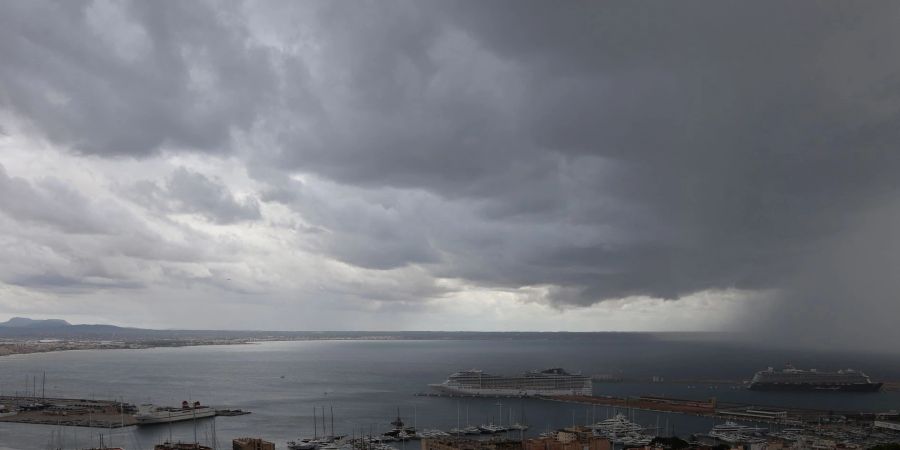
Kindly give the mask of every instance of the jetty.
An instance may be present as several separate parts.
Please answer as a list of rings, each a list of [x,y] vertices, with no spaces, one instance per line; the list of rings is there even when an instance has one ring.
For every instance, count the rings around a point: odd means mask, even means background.
[[[137,425],[137,421],[133,415],[138,411],[135,405],[123,401],[67,398],[57,398],[34,396],[0,396],[0,422],[100,428],[119,428]],[[238,409],[217,409],[215,416],[237,416],[249,414],[251,412]]]

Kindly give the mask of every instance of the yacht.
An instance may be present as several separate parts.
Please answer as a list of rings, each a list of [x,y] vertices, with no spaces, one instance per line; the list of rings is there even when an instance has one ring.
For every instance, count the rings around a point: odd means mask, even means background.
[[[621,414],[617,414],[612,418],[607,419],[590,426],[596,434],[603,436],[622,435],[629,433],[636,433],[641,432],[645,429],[640,425],[631,421],[625,416]]]
[[[646,446],[650,444],[654,438],[650,436],[640,433],[629,433],[624,436],[614,439],[614,442],[621,443],[627,446],[636,446],[641,447]]]
[[[723,424],[715,425],[708,434],[710,436],[726,442],[734,443],[739,442],[755,442],[761,439],[755,435],[768,431],[765,428],[751,427],[739,424],[735,422],[728,421]]]
[[[399,407],[398,409],[398,414],[395,420],[390,423],[394,427],[389,431],[383,434],[383,438],[392,438],[397,441],[404,441],[417,438],[415,427],[406,426],[402,420],[399,413]]]
[[[421,439],[430,439],[440,437],[445,437],[450,436],[450,433],[445,432],[441,430],[433,429],[424,429],[416,433],[417,437]]]
[[[723,424],[715,425],[710,432],[710,434],[723,432],[730,433],[735,433],[750,434],[766,432],[767,428],[745,426],[732,421],[727,421]]]
[[[483,425],[478,427],[482,433],[490,434],[494,434],[503,432],[507,430],[505,427],[491,423]]]

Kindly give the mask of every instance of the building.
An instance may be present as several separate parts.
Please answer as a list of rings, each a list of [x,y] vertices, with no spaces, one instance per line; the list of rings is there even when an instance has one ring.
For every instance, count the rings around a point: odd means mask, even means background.
[[[260,438],[255,438],[243,437],[232,440],[232,450],[275,450],[275,444],[264,440]]]
[[[591,439],[595,436],[592,429],[584,426],[577,426],[575,427],[568,427],[556,431],[555,438],[561,442],[566,443],[578,441],[579,442],[584,442]]]
[[[165,443],[154,446],[154,450],[212,450],[212,448],[207,446],[201,445],[197,443],[175,443],[165,442]]]
[[[900,422],[896,421],[882,420],[876,420],[873,424],[875,428],[887,429],[896,431],[900,431]]]
[[[717,405],[717,399],[713,397],[706,401],[701,401],[695,400],[674,398],[661,396],[642,396],[638,397],[638,402],[667,404],[709,409],[715,409]]]
[[[528,439],[524,441],[524,450],[612,450],[612,445],[608,439],[592,435],[592,430],[586,427],[571,427],[556,431],[552,437],[545,437]]]
[[[455,437],[440,437],[421,440],[421,450],[522,450],[522,443],[519,441],[500,439],[479,440]]]
[[[769,408],[751,407],[749,408],[726,410],[718,410],[717,413],[721,415],[730,416],[743,419],[782,422],[786,421],[788,417],[788,412],[785,410]]]

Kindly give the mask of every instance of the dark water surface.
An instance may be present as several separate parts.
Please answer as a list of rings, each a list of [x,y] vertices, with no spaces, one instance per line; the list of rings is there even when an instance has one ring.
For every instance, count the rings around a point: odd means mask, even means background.
[[[660,376],[669,379],[748,379],[757,370],[786,363],[823,369],[860,368],[876,379],[900,380],[900,359],[895,357],[756,349],[733,343],[718,342],[697,335],[611,334],[548,334],[546,338],[471,340],[392,341],[318,341],[272,342],[248,345],[122,350],[79,351],[0,357],[0,388],[5,395],[24,388],[26,378],[47,371],[47,396],[123,399],[127,402],[175,405],[186,399],[196,399],[213,406],[251,410],[252,415],[216,418],[215,427],[220,448],[230,447],[230,439],[240,436],[261,436],[283,447],[285,441],[312,434],[314,405],[333,408],[337,433],[386,430],[399,407],[405,420],[420,427],[448,429],[456,426],[458,409],[461,423],[478,424],[497,419],[499,409],[494,399],[451,399],[413,396],[458,369],[477,368],[504,374],[557,366],[590,374],[615,373],[630,378]],[[766,405],[785,405],[840,410],[884,410],[900,408],[900,393],[761,393],[720,386],[628,382],[624,383],[595,383],[595,392],[610,395],[664,395],[701,399],[715,396],[721,401],[735,401]],[[516,420],[524,413],[532,433],[609,416],[610,410],[543,401],[511,399],[504,401],[503,421],[507,423],[510,408]],[[201,443],[210,441],[212,420],[191,423],[111,430],[112,443],[131,449],[147,449],[168,438],[192,441],[195,429]],[[57,426],[0,424],[0,448],[48,448]],[[706,431],[714,424],[711,419],[672,414],[636,412],[635,419],[646,426],[669,424],[679,435]],[[63,430],[67,449],[98,444],[97,429],[67,428]],[[419,444],[405,444],[410,450]]]

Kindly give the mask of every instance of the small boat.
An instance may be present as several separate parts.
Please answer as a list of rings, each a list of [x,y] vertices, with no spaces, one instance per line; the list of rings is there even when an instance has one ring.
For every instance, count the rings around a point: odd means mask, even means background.
[[[424,429],[417,433],[418,438],[423,439],[430,439],[440,437],[446,437],[452,434],[445,432],[441,430],[433,429]]]

